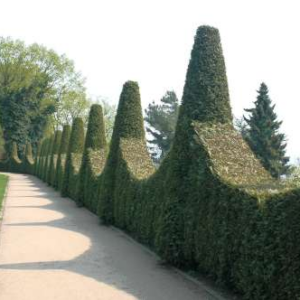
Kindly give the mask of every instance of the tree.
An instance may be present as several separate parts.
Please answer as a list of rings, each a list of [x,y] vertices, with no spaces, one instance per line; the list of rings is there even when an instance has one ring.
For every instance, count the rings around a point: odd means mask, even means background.
[[[18,40],[15,41],[9,38],[0,38],[0,98],[1,120],[7,151],[11,151],[12,143],[16,142],[20,156],[24,155],[26,143],[30,142],[33,146],[34,153],[38,142],[41,138],[52,114],[57,111],[62,100],[68,96],[85,92],[84,87],[84,81],[80,73],[76,72],[74,66],[73,62],[63,55],[59,55],[53,51],[37,44],[33,44],[28,46]]]
[[[287,144],[285,143],[286,139],[285,135],[279,132],[282,121],[278,121],[275,111],[275,104],[274,106],[268,94],[269,92],[266,84],[262,83],[258,92],[257,100],[254,103],[255,107],[250,109],[245,109],[250,115],[248,118],[244,117],[247,124],[248,124],[249,128],[246,140],[255,154],[260,160],[262,164],[270,173],[274,178],[278,178],[282,175],[287,173],[289,168],[288,163],[290,158],[286,156],[286,148]]]
[[[236,130],[240,133],[245,140],[246,140],[247,135],[249,130],[248,126],[244,118],[245,117],[240,118],[236,118],[235,116],[234,121],[234,126]]]
[[[154,102],[150,103],[145,111],[146,115],[145,120],[149,126],[146,126],[146,131],[150,134],[151,138],[147,140],[150,145],[149,147],[151,154],[153,160],[158,163],[164,158],[170,149],[172,143],[174,138],[176,124],[178,115],[179,107],[179,102],[177,97],[174,91],[167,91],[160,101],[162,102],[158,104]]]
[[[88,115],[89,109],[91,105],[90,101],[86,95],[85,89],[82,85],[76,90],[70,90],[65,92],[61,95],[56,107],[56,112],[52,116],[52,131],[62,127],[67,124],[71,126],[76,117],[77,118],[81,118],[86,126],[87,125]]]

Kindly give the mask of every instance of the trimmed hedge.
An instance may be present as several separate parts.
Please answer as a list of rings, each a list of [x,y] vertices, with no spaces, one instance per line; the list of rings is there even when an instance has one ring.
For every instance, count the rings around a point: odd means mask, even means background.
[[[81,118],[76,118],[73,123],[67,155],[64,170],[64,175],[62,188],[61,192],[62,196],[67,197],[71,197],[72,199],[76,199],[76,193],[80,167],[82,158],[82,154],[84,147],[84,127],[83,122]]]
[[[218,30],[207,26],[201,26],[197,32],[188,69],[173,147],[157,171],[153,166],[146,147],[140,96],[138,84],[130,81],[125,83],[121,95],[107,160],[102,111],[99,106],[92,106],[84,148],[84,133],[82,120],[75,119],[69,144],[70,127],[64,127],[58,158],[54,186],[58,186],[64,196],[69,196],[92,211],[97,212],[104,223],[115,225],[123,229],[158,253],[165,261],[178,266],[196,270],[241,294],[243,299],[300,299],[300,225],[298,213],[300,209],[300,190],[270,177],[239,134],[233,128],[225,66]],[[56,151],[49,152],[53,143],[52,137],[42,143],[36,168],[38,176],[43,178],[49,169],[49,155]],[[0,167],[19,171],[21,163],[17,156],[17,150],[15,146],[8,162]],[[80,175],[80,186],[77,181]]]
[[[80,173],[79,177],[80,179],[77,188],[77,197],[76,202],[78,206],[84,205],[94,212],[97,210],[97,187],[99,179],[98,177],[101,173],[106,160],[107,150],[107,145],[105,135],[104,119],[101,105],[95,104],[91,108],[89,118],[84,150],[82,158]]]
[[[129,81],[124,84],[119,103],[113,131],[109,154],[108,156],[103,175],[99,184],[99,204],[97,210],[99,216],[100,216],[103,223],[110,224],[114,223],[114,193],[116,177],[116,168],[118,163],[120,139],[123,138],[131,138],[144,139],[145,135],[143,125],[143,119],[141,111],[141,104],[138,84],[135,82]]]
[[[71,127],[68,125],[64,125],[63,129],[60,146],[58,154],[57,165],[56,171],[56,175],[54,179],[54,185],[53,185],[56,189],[60,191],[62,190],[64,174],[64,169],[65,165],[66,155],[68,149],[71,131]]]
[[[34,165],[35,161],[33,157],[32,147],[30,143],[27,143],[26,145],[25,152],[25,156],[22,162],[23,166],[23,171],[24,173],[33,174],[34,172]]]
[[[56,170],[58,155],[59,150],[62,136],[62,132],[59,130],[55,132],[54,142],[50,156],[50,160],[48,177],[48,184],[54,186],[55,180]]]

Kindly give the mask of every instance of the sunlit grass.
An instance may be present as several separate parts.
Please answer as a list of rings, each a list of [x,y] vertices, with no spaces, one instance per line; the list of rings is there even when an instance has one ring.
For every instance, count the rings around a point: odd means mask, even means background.
[[[0,211],[2,207],[2,204],[5,192],[8,179],[8,177],[4,175],[0,174]]]

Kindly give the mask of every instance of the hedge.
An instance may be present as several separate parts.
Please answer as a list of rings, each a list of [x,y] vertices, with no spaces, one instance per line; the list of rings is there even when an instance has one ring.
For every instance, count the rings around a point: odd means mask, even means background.
[[[55,186],[62,190],[62,194],[75,200],[79,206],[84,205],[90,210],[97,213],[103,223],[118,226],[155,251],[168,263],[184,268],[200,272],[239,293],[243,299],[300,299],[300,225],[298,213],[300,209],[300,189],[272,178],[256,158],[246,143],[233,127],[224,59],[218,30],[208,26],[200,26],[197,32],[188,69],[173,146],[157,171],[154,167],[147,151],[138,83],[130,81],[125,83],[122,90],[109,151],[106,159],[103,118],[100,106],[92,106],[85,144],[82,120],[75,118],[69,143],[70,127],[64,127],[57,162]],[[43,177],[49,169],[49,149],[53,143],[51,138],[44,141],[41,146],[40,157],[36,159],[37,176]],[[7,163],[0,166],[12,170],[21,170],[16,145]]]
[[[68,125],[64,125],[63,129],[60,146],[58,153],[57,166],[56,171],[56,175],[54,179],[54,183],[53,185],[56,189],[60,191],[62,190],[64,175],[64,169],[65,165],[66,155],[68,149],[71,131],[71,127]]]
[[[97,205],[97,187],[99,179],[98,177],[101,173],[105,164],[107,152],[107,145],[105,135],[104,119],[101,105],[93,104],[90,111],[86,137],[79,178],[80,178],[79,183],[77,187],[76,200],[77,205],[80,206],[84,205],[92,211],[96,213]]]
[[[33,156],[32,147],[30,143],[27,143],[26,145],[25,152],[25,156],[22,162],[23,167],[22,165],[23,171],[24,173],[33,174],[34,172],[34,166],[35,162]]]
[[[63,183],[61,192],[62,196],[67,197],[71,197],[72,199],[76,199],[77,184],[78,180],[80,167],[81,163],[84,146],[84,127],[83,122],[81,118],[76,118],[73,123],[66,159],[65,163],[64,172]]]
[[[51,153],[50,154],[50,160],[48,174],[48,184],[54,186],[55,180],[56,170],[58,155],[59,150],[62,136],[62,131],[59,130],[55,132],[54,142]]]

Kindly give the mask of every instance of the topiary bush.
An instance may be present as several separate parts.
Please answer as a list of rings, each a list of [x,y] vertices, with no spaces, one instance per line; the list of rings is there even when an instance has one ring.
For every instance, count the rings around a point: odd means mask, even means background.
[[[37,151],[34,162],[34,167],[33,174],[37,176],[38,176],[38,172],[40,160],[41,153],[42,147],[42,141],[39,141],[37,145]]]
[[[63,184],[61,192],[62,196],[67,197],[71,197],[72,199],[76,199],[77,186],[78,182],[79,173],[82,157],[84,146],[84,127],[83,122],[81,118],[76,118],[73,123],[68,150],[66,158],[64,176],[63,180]]]
[[[116,173],[120,153],[120,140],[123,138],[133,138],[141,140],[145,140],[145,134],[143,126],[143,119],[141,109],[140,97],[138,84],[135,82],[129,81],[124,84],[119,103],[112,136],[109,153],[105,167],[104,172],[99,184],[99,203],[97,211],[99,216],[101,217],[102,222],[109,224],[114,223],[114,197],[115,193],[111,191],[115,191]]]
[[[61,191],[62,189],[63,184],[64,172],[66,158],[66,154],[68,149],[71,131],[71,127],[68,125],[64,125],[63,129],[60,146],[59,148],[57,162],[56,175],[54,178],[54,182],[53,186],[58,190]]]
[[[107,145],[105,137],[105,131],[103,114],[101,105],[95,104],[91,106],[89,118],[84,150],[79,177],[80,179],[77,188],[77,197],[76,202],[78,206],[84,205],[94,212],[96,211],[97,205],[97,184],[105,163],[107,152]]]
[[[52,146],[52,151],[50,155],[50,160],[48,174],[48,184],[54,186],[55,180],[56,170],[58,155],[59,150],[61,141],[62,134],[63,133],[59,130],[55,132],[54,141],[53,148]]]
[[[30,143],[27,143],[26,146],[25,150],[25,154],[24,158],[22,162],[22,166],[23,172],[29,174],[33,174],[34,172],[34,160],[33,156],[32,147]]]
[[[48,180],[49,173],[50,157],[52,152],[54,141],[54,135],[52,135],[47,141],[47,146],[45,147],[45,151],[43,167],[41,178],[44,182],[47,182]]]

